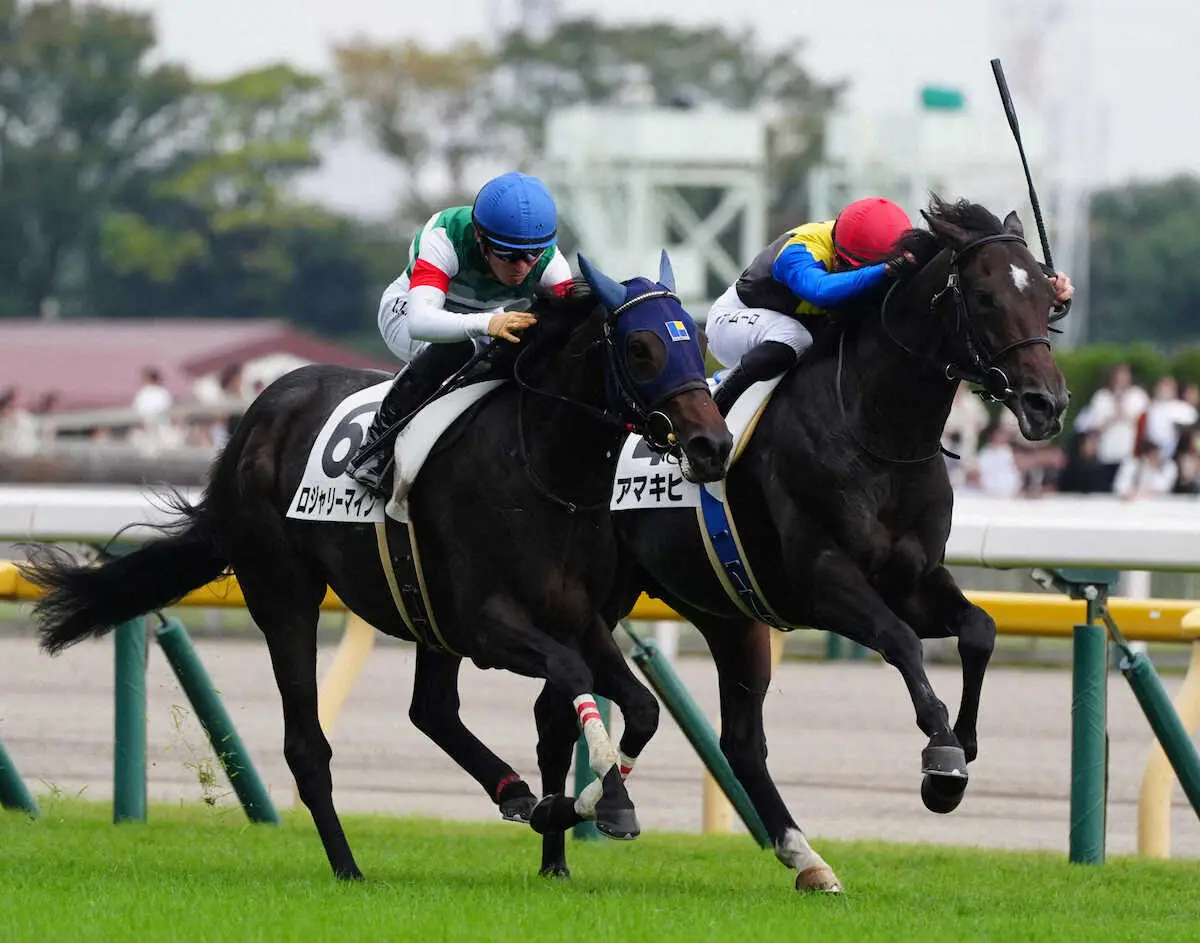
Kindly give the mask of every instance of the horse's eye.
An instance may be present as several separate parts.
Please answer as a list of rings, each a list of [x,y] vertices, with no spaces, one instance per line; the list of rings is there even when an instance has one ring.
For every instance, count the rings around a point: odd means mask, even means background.
[[[996,307],[995,297],[992,293],[985,291],[976,291],[975,298],[978,306],[985,311],[994,311]]]
[[[663,343],[653,332],[639,331],[632,334],[625,343],[625,355],[630,374],[636,382],[646,382],[654,377],[661,370],[666,358],[666,351]]]

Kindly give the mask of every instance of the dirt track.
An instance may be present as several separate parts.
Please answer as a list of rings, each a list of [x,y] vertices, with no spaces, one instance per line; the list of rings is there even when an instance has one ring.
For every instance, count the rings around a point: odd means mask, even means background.
[[[934,816],[923,808],[919,796],[918,759],[923,742],[898,673],[883,665],[858,663],[784,663],[766,703],[771,768],[797,820],[815,837],[865,838],[1066,851],[1068,820],[1070,675],[1065,671],[994,669],[986,682],[981,722],[981,752],[965,802],[952,816]],[[112,646],[108,641],[77,646],[56,660],[40,655],[29,638],[1,638],[0,736],[35,793],[44,794],[49,786],[99,799],[111,796]],[[379,644],[333,735],[335,796],[340,808],[485,820],[497,818],[493,807],[471,780],[410,725],[406,716],[414,659],[410,646]],[[282,716],[265,648],[260,642],[201,640],[196,645],[277,804],[292,803],[291,778],[282,757]],[[153,800],[198,801],[203,793],[194,764],[211,758],[203,733],[189,711],[174,707],[186,703],[161,653],[153,650],[149,668],[149,793]],[[701,765],[665,711],[663,725],[638,766],[630,787],[645,829],[699,831],[701,820]],[[535,740],[531,706],[539,685],[507,674],[463,668],[464,720],[494,749],[536,783]],[[1149,729],[1120,675],[1110,679],[1111,774],[1108,837],[1110,854],[1130,853],[1136,848],[1136,794],[1150,741]],[[683,658],[680,674],[711,718],[717,717],[715,673],[706,658]],[[1173,807],[1175,856],[1200,857],[1200,826],[1177,787]],[[960,680],[956,670],[936,667],[930,677],[943,699],[956,707]],[[322,670],[333,650],[322,649]],[[1166,680],[1172,694],[1179,679]]]

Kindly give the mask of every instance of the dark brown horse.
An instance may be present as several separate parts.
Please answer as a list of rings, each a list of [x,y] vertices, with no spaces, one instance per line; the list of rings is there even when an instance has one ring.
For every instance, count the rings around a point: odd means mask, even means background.
[[[665,255],[658,283],[641,277],[619,286],[580,260],[581,268],[606,300],[619,290],[620,303],[544,299],[534,306],[540,319],[509,368],[519,376],[458,420],[430,456],[408,498],[437,632],[419,637],[404,621],[380,559],[379,536],[373,524],[337,524],[290,519],[286,516],[314,442],[333,409],[349,395],[383,380],[377,373],[326,366],[302,368],[273,383],[250,407],[217,462],[202,502],[183,511],[175,532],[93,569],[48,548],[33,554],[26,572],[50,592],[35,608],[43,647],[52,653],[145,612],[158,610],[230,568],[238,578],[251,614],[266,638],[283,705],[287,760],[338,878],[361,877],[332,801],[331,750],[317,715],[316,633],[319,604],[330,585],[352,610],[383,632],[420,642],[410,717],[477,780],[505,817],[525,821],[534,813],[535,796],[516,772],[472,735],[458,718],[458,671],[461,659],[546,680],[548,693],[538,703],[570,706],[588,742],[597,785],[569,809],[574,817],[588,815],[611,837],[634,838],[640,829],[618,767],[639,753],[657,725],[657,701],[631,673],[608,631],[633,584],[620,556],[607,498],[620,440],[630,426],[642,429],[661,450],[674,454],[697,480],[714,481],[724,473],[731,436],[708,393],[696,327],[673,293],[673,280]],[[620,701],[627,713],[619,752],[592,706],[593,691]],[[396,521],[386,521],[389,546],[407,542]]]

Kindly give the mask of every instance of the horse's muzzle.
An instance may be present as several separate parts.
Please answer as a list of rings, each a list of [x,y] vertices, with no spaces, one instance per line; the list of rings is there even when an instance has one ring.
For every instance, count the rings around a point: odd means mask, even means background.
[[[720,480],[724,477],[733,441],[728,429],[722,424],[719,428],[709,431],[699,431],[689,437],[683,447],[686,462],[682,465],[686,477],[693,482],[710,482]]]
[[[1013,405],[1022,433],[1027,440],[1036,441],[1052,438],[1061,432],[1063,427],[1063,418],[1069,402],[1069,398],[1064,387],[1054,390],[1042,386],[1023,389],[1016,395]]]

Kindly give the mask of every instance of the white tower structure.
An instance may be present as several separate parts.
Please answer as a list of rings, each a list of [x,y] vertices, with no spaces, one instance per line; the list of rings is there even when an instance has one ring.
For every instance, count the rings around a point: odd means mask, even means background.
[[[766,242],[767,178],[766,122],[756,114],[713,107],[675,109],[625,105],[571,107],[551,114],[547,120],[546,147],[540,172],[556,196],[562,220],[577,238],[580,249],[614,278],[655,274],[662,248],[670,253],[680,295],[694,317],[704,318],[710,299],[732,282]],[[688,198],[703,191],[711,208],[699,211],[700,200]]]

